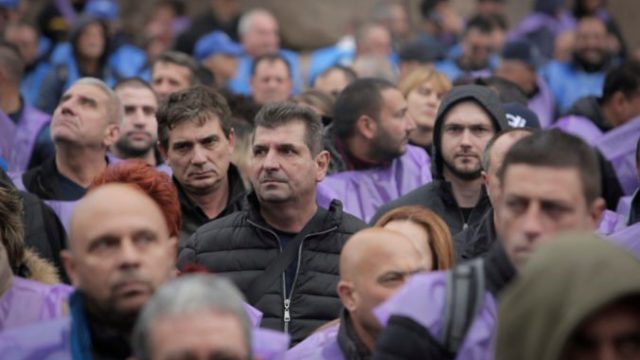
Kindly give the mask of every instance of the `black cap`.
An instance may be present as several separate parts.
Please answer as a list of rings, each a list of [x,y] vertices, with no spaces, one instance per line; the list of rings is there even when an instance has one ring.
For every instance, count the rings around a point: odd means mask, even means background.
[[[443,59],[445,54],[443,53],[441,44],[437,41],[433,39],[422,37],[406,44],[401,47],[398,53],[398,55],[401,61],[414,61],[422,63],[432,63]]]
[[[525,63],[534,69],[536,69],[540,66],[542,61],[542,57],[539,52],[530,42],[522,40],[518,40],[506,43],[502,52],[502,58],[505,60],[517,60],[521,61]]]
[[[522,127],[537,129],[541,129],[540,122],[537,115],[531,110],[527,107],[521,104],[517,103],[508,103],[504,105],[505,116],[506,116],[509,127],[514,128],[524,128]]]

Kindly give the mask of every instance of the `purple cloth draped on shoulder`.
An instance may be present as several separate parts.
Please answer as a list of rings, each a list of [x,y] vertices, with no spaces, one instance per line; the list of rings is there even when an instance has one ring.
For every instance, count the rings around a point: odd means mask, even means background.
[[[634,195],[627,196],[624,196],[619,199],[618,204],[616,209],[616,213],[620,215],[625,217],[625,219],[628,219],[630,214],[632,201],[637,192],[637,189]]]
[[[376,317],[384,327],[392,315],[397,315],[409,317],[427,329],[435,339],[441,339],[444,324],[446,293],[446,272],[440,271],[414,275],[400,290],[384,303],[373,310]],[[497,303],[491,294],[487,292],[484,297],[482,307],[472,324],[458,353],[456,359],[493,359],[495,330],[497,323]]]
[[[595,146],[598,140],[603,136],[603,132],[591,121],[584,117],[576,115],[568,115],[557,120],[550,128],[556,128],[565,132],[579,137],[592,146]]]
[[[286,354],[286,359],[289,360],[305,359],[316,360],[344,360],[344,355],[339,345],[337,340],[339,329],[339,323],[336,324],[317,331],[311,335],[306,339],[291,349]]]
[[[51,285],[45,284],[14,276],[12,282],[11,286],[0,298],[0,331],[46,321],[62,317],[67,314],[67,310],[66,299],[73,290],[70,286],[63,284]]]
[[[609,235],[616,232],[620,231],[626,227],[626,217],[615,212],[611,211],[607,209],[604,212],[600,221],[598,225],[597,233],[604,235]]]
[[[608,236],[609,239],[613,241],[613,242],[622,246],[631,252],[640,260],[640,223],[635,224],[615,233]]]
[[[32,155],[35,142],[41,130],[51,119],[49,115],[34,108],[26,106],[23,111],[22,115],[18,122],[11,151],[11,155],[8,160],[9,164],[9,171],[26,171],[28,165]]]
[[[576,21],[568,12],[564,12],[558,17],[553,17],[547,14],[539,12],[535,12],[527,16],[508,34],[508,39],[513,40],[525,37],[526,35],[539,29],[544,28],[551,30],[551,32],[557,36],[564,32],[573,30],[576,25]]]
[[[343,210],[367,222],[373,217],[379,207],[431,181],[432,177],[430,170],[430,158],[423,149],[408,144],[406,153],[400,157],[393,160],[389,166],[362,170],[341,172],[326,177],[317,187],[317,201],[319,206],[327,208],[333,199],[339,199],[343,204]]]
[[[2,157],[8,161],[10,161],[11,156],[13,149],[13,143],[17,129],[17,127],[9,117],[5,113],[0,110],[0,157]]]
[[[528,106],[538,117],[542,128],[545,129],[549,127],[554,122],[555,100],[550,89],[544,80],[539,76],[537,76],[538,93],[528,101]]]
[[[609,131],[596,141],[596,145],[606,159],[610,161],[614,169],[625,194],[630,195],[637,189],[640,184],[638,178],[636,167],[636,147],[640,133],[640,115],[627,122]]]
[[[252,331],[252,345],[253,355],[256,359],[271,360],[281,360],[285,359],[285,354],[289,347],[290,339],[289,335],[278,331],[262,328],[254,328]]]

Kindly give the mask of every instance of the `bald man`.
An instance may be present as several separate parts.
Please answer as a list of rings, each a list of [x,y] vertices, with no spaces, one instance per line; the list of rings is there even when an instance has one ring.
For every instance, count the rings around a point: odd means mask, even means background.
[[[292,349],[287,354],[287,358],[296,359],[308,358],[323,359],[359,359],[370,358],[376,339],[382,328],[373,315],[373,309],[396,292],[410,275],[427,269],[425,259],[414,242],[398,232],[380,228],[371,228],[359,231],[348,240],[342,251],[340,259],[340,280],[337,286],[337,291],[344,308],[339,321],[326,326]]]
[[[69,249],[62,252],[64,266],[76,290],[71,296],[69,302],[71,317],[52,323],[48,323],[13,334],[6,334],[0,341],[0,353],[9,358],[32,359],[42,358],[44,349],[51,358],[79,358],[122,359],[131,357],[129,337],[139,312],[158,287],[171,277],[175,268],[177,238],[169,235],[168,225],[158,204],[142,191],[130,185],[122,184],[106,184],[91,191],[79,201],[73,212],[70,224]],[[6,344],[10,340],[11,346]]]

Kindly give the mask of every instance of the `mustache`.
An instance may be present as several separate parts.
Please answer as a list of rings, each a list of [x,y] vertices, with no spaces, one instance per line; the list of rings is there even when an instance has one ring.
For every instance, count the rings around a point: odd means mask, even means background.
[[[288,178],[286,176],[277,174],[266,174],[260,176],[259,179],[260,182],[274,181],[277,182],[287,182]]]
[[[120,274],[113,282],[111,286],[111,290],[117,290],[128,283],[135,282],[144,284],[144,285],[152,290],[153,286],[150,281],[137,270],[128,270],[130,271],[125,271]]]

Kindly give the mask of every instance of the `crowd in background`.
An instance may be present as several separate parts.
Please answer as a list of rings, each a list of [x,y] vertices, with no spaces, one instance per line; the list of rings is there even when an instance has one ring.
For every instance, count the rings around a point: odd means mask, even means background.
[[[460,16],[449,0],[421,0],[419,24],[412,24],[405,1],[380,0],[333,45],[301,52],[281,47],[280,20],[268,8],[245,8],[240,0],[210,0],[203,14],[190,18],[181,0],[158,0],[135,32],[124,31],[119,2],[114,0],[51,0],[33,17],[25,0],[0,0],[0,358],[147,359],[494,359],[640,359],[640,64],[603,0],[534,0],[531,11],[517,23],[507,21],[507,0],[475,0],[471,16]]]

